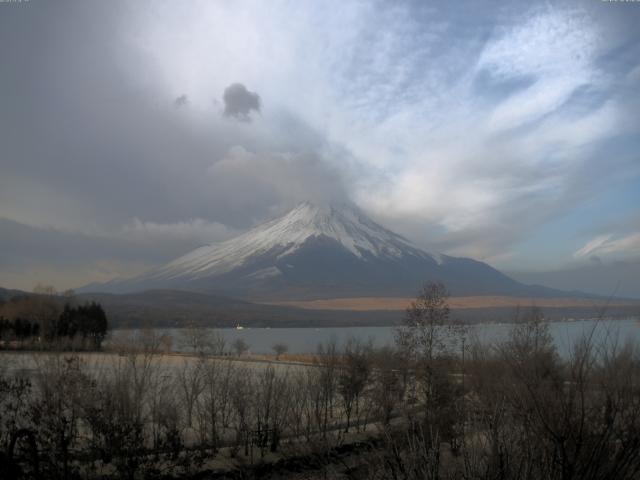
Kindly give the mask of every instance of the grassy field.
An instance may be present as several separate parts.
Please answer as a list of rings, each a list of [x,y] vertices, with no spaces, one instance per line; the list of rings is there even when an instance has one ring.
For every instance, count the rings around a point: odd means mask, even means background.
[[[449,304],[452,309],[490,308],[519,307],[527,307],[533,305],[543,308],[590,307],[600,307],[606,302],[602,300],[583,298],[531,298],[500,296],[468,296],[466,297],[453,297],[449,298]],[[337,298],[301,301],[285,301],[269,304],[301,308],[310,310],[371,311],[404,311],[413,299],[402,297],[353,297],[351,298]],[[640,301],[626,300],[616,300],[609,303],[608,307],[640,306]]]
[[[53,352],[31,351],[0,351],[0,372],[11,374],[17,373],[28,376],[33,376],[43,371],[42,367],[56,358],[64,359],[77,356],[90,373],[96,374],[108,373],[123,367],[128,360],[128,356],[115,352]],[[305,368],[313,362],[313,355],[292,355],[284,354],[277,360],[275,355],[254,355],[248,354],[240,357],[206,357],[208,361],[216,361],[225,364],[229,363],[236,368],[249,368],[255,371],[261,371],[270,365],[278,369],[284,369],[295,371]],[[202,358],[195,355],[176,353],[162,354],[158,353],[151,356],[155,367],[169,372],[178,373],[185,368],[195,363]]]

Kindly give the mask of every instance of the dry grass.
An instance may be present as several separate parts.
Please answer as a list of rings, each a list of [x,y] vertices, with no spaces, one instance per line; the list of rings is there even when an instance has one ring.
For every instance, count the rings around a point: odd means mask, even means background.
[[[21,372],[28,375],[34,375],[38,373],[42,364],[55,357],[68,358],[75,356],[79,357],[89,372],[108,372],[125,365],[129,358],[116,352],[54,352],[32,351],[0,351],[0,372]],[[240,357],[205,357],[211,360],[231,363],[237,367],[244,367],[259,371],[272,365],[278,369],[292,369],[307,368],[306,365],[313,363],[313,355],[301,355],[283,354],[277,361],[274,355],[258,355],[248,354]],[[179,371],[188,363],[197,361],[200,357],[184,353],[178,353],[164,354],[158,353],[151,356],[156,367],[166,369],[170,371]]]
[[[312,364],[317,360],[316,355],[310,354],[300,354],[284,353],[279,355],[273,354],[257,354],[249,353],[251,354],[246,354],[241,357],[233,357],[235,361],[256,362],[286,362],[306,364]]]
[[[512,307],[524,307],[535,305],[542,308],[549,307],[592,307],[600,305],[602,302],[595,299],[577,298],[540,298],[497,296],[469,296],[465,297],[450,297],[449,302],[450,307],[456,309],[479,308]],[[268,303],[274,305],[292,306],[305,309],[316,310],[378,311],[383,310],[404,311],[413,299],[402,297],[354,297],[352,298],[337,298],[300,301],[285,301]],[[610,307],[640,305],[640,302],[628,301],[616,301],[608,304]]]

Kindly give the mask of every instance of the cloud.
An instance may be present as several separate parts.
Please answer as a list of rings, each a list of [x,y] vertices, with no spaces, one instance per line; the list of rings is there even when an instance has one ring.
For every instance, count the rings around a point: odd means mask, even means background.
[[[574,253],[574,257],[578,258],[583,257],[587,257],[597,251],[604,246],[611,240],[612,234],[603,234],[605,235],[600,235],[594,238],[588,242],[580,249]]]
[[[223,95],[224,107],[224,116],[234,118],[239,121],[248,122],[252,120],[250,115],[252,111],[258,113],[260,112],[261,102],[260,97],[257,93],[249,91],[242,83],[233,83],[226,88]]]
[[[637,280],[640,276],[640,260],[629,260],[625,261],[616,261],[604,263],[590,262],[584,265],[550,271],[536,272],[508,272],[511,277],[527,284],[543,285],[548,287],[566,291],[579,291],[601,295],[607,297],[614,295],[619,297],[636,298],[640,299],[640,285]]]
[[[221,201],[232,196],[238,189],[252,194],[237,198],[229,208],[237,214],[242,210],[260,212],[258,218],[272,215],[306,200],[316,202],[343,201],[347,196],[344,184],[339,171],[330,168],[317,154],[285,152],[261,153],[248,150],[241,146],[233,146],[224,157],[211,165],[207,171],[208,184],[217,199]]]
[[[574,257],[578,259],[596,256],[600,259],[604,258],[610,260],[636,258],[640,257],[640,232],[634,232],[629,234],[623,235],[606,234],[595,237],[574,253]]]
[[[496,106],[490,117],[490,128],[500,130],[515,128],[525,123],[534,121],[562,106],[577,88],[595,82],[597,76],[593,62],[598,50],[598,32],[590,18],[579,10],[542,9],[538,12],[530,12],[530,20],[510,26],[487,44],[480,57],[478,67],[480,71],[486,71],[494,81],[503,82],[525,79],[533,79],[527,85],[515,91]]]
[[[387,141],[368,154],[372,156],[386,152],[377,177],[369,177],[357,192],[358,201],[411,237],[453,254],[470,255],[479,258],[506,258],[509,250],[547,223],[568,213],[587,199],[592,198],[619,182],[618,171],[637,176],[636,157],[626,154],[614,156],[615,169],[602,160],[606,152],[617,150],[618,139],[638,130],[637,125],[627,120],[635,94],[614,87],[623,76],[620,72],[604,70],[601,60],[606,41],[597,20],[581,8],[533,7],[521,15],[511,12],[489,30],[480,47],[467,36],[458,37],[447,31],[452,43],[444,48],[442,61],[437,57],[425,60],[435,71],[445,71],[447,60],[466,62],[448,82],[438,78],[438,96],[402,104],[404,115],[370,126],[370,137],[393,140],[402,150],[391,150]],[[414,85],[428,92],[433,79],[428,76],[414,78]],[[478,49],[459,54],[458,42],[466,43]],[[361,140],[347,129],[346,134]],[[402,99],[400,92],[394,92],[396,98]]]
[[[187,105],[189,102],[188,96],[185,94],[183,94],[179,96],[174,100],[174,107],[179,108]]]
[[[218,222],[212,222],[199,218],[172,223],[161,223],[150,221],[144,221],[138,218],[133,218],[129,223],[125,224],[117,235],[122,238],[156,248],[160,245],[165,244],[179,255],[184,252],[192,245],[201,245],[214,243],[226,240],[240,233],[235,229]]]
[[[0,238],[0,286],[13,286],[29,289],[38,282],[54,284],[60,289],[80,286],[84,283],[109,280],[117,276],[127,276],[140,273],[154,266],[170,260],[200,246],[225,240],[239,234],[237,230],[219,223],[196,219],[166,224],[134,218],[119,228],[100,233],[88,234],[56,228],[43,228],[27,225],[0,217],[0,230],[4,233]]]

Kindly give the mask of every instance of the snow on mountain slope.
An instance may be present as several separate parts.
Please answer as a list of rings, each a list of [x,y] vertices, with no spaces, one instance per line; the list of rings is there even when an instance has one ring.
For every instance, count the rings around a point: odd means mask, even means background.
[[[102,285],[90,285],[79,291],[124,293],[155,289],[175,289],[204,292],[212,292],[252,299],[328,298],[350,296],[394,296],[414,295],[426,281],[443,281],[455,295],[531,295],[533,288],[522,285],[486,264],[472,259],[427,253],[400,236],[375,223],[355,208],[347,205],[319,206],[307,202],[299,205],[284,216],[260,225],[233,239],[199,248],[161,267],[132,279],[117,279]],[[538,296],[550,293],[535,291]]]
[[[261,225],[233,239],[220,243],[201,247],[173,261],[146,277],[150,279],[171,279],[179,277],[194,279],[227,273],[246,263],[248,259],[275,250],[281,250],[276,258],[283,258],[295,252],[309,239],[323,237],[334,240],[356,257],[362,259],[372,256],[379,258],[401,258],[409,252],[413,255],[439,262],[441,257],[429,254],[418,249],[405,239],[373,222],[354,208],[349,206],[319,206],[306,202],[301,204],[284,216]],[[253,276],[262,277],[277,275],[275,267],[254,272]]]

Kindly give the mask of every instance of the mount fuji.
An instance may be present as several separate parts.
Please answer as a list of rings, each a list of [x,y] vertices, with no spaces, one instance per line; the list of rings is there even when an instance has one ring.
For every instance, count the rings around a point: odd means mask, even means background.
[[[281,217],[262,224],[233,239],[201,247],[143,275],[128,279],[117,279],[107,283],[90,285],[82,291],[128,293],[154,289],[171,289],[221,293],[243,298],[263,300],[328,298],[360,296],[413,296],[426,281],[442,281],[454,295],[554,296],[555,291],[541,287],[523,285],[484,263],[470,259],[426,252],[402,237],[377,224],[352,205],[318,206],[306,201]]]

